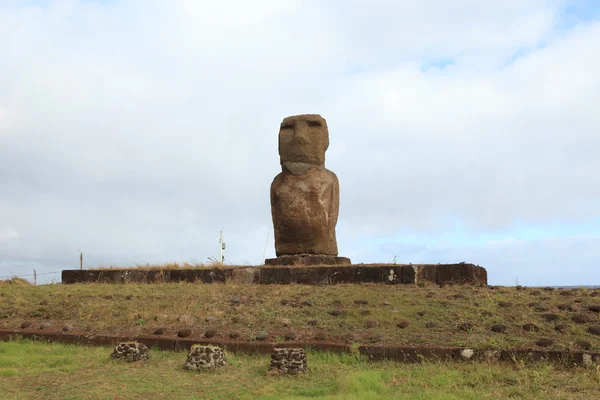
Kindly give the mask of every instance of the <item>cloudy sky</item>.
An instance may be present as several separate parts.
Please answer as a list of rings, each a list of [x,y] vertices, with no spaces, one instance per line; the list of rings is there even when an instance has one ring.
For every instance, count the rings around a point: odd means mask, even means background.
[[[225,231],[226,263],[256,265],[275,253],[268,195],[271,181],[280,170],[277,146],[278,124],[288,115],[317,112],[327,118],[331,142],[325,165],[340,177],[341,201],[337,232],[340,254],[357,262],[439,263],[464,261],[486,266],[491,284],[557,285],[600,284],[600,1],[522,0],[487,1],[475,0],[253,0],[198,1],[194,0],[0,0],[0,276],[50,272],[78,267],[81,249],[86,267],[171,262],[205,262],[219,254],[219,231]],[[49,273],[44,280],[61,278]]]

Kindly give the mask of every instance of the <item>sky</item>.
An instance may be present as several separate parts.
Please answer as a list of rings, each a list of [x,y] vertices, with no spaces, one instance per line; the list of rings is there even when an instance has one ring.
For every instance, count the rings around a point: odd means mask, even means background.
[[[219,257],[219,231],[224,231],[226,264],[257,265],[275,254],[268,188],[280,170],[277,139],[280,121],[291,114],[318,113],[326,118],[331,138],[325,164],[340,180],[340,209],[337,231],[339,253],[357,263],[434,263],[469,262],[486,267],[490,285],[600,285],[600,1],[363,0],[219,0],[60,0],[52,1],[0,0],[0,276],[43,274],[37,281],[61,280],[57,270],[79,268],[79,249],[84,253],[84,267],[129,266],[170,262],[202,263]]]

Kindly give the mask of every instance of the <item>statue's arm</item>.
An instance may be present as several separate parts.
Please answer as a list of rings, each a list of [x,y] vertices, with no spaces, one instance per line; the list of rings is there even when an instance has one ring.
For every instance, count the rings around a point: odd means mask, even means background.
[[[335,173],[329,171],[332,176],[332,183],[330,208],[329,212],[330,220],[331,227],[335,227],[337,223],[339,214],[339,200],[340,196],[339,189],[339,181]]]

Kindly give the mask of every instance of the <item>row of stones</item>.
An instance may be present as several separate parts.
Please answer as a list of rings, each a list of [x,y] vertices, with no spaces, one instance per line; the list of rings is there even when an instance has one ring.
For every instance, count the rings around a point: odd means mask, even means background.
[[[197,344],[191,346],[184,365],[184,369],[197,371],[212,370],[227,366],[227,360],[224,350],[220,347],[208,345],[201,345]],[[307,371],[307,360],[305,351],[300,348],[274,348],[271,357],[269,370],[281,374],[285,374],[296,375]],[[111,359],[133,362],[144,361],[150,359],[150,352],[147,346],[138,342],[122,342],[115,347],[111,355]]]

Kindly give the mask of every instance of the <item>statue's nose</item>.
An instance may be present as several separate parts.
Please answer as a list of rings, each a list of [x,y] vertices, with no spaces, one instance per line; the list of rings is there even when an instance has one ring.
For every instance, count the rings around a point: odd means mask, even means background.
[[[309,142],[309,133],[307,128],[301,125],[296,127],[294,138],[295,141],[301,143],[305,143]]]

